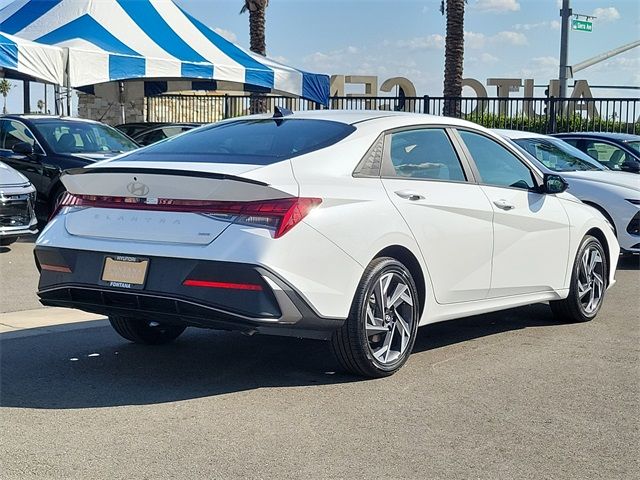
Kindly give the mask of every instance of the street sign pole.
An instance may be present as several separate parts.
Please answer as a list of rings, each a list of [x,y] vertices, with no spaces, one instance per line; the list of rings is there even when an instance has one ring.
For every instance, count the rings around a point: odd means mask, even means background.
[[[568,55],[568,47],[570,22],[572,15],[572,10],[570,7],[570,0],[562,0],[562,9],[560,10],[561,22],[560,63],[559,72],[559,94],[560,98],[566,98],[567,90],[567,79],[569,78]]]

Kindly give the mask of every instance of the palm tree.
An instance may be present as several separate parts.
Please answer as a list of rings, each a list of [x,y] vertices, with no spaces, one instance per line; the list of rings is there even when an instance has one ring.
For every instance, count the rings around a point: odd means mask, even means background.
[[[12,84],[5,78],[3,78],[0,82],[0,93],[4,97],[3,112],[3,113],[7,114],[7,106],[6,108],[7,101],[7,97],[12,87]]]
[[[242,14],[249,11],[250,41],[250,51],[266,57],[266,40],[265,35],[266,9],[270,0],[244,0],[244,4],[240,12]],[[259,93],[253,93],[251,100],[251,113],[263,113],[267,111],[267,104],[265,96]]]
[[[442,14],[446,16],[445,62],[444,77],[444,84],[443,93],[445,98],[443,114],[447,116],[452,116],[459,117],[461,113],[461,106],[459,101],[446,100],[457,97],[461,97],[462,93],[463,64],[464,58],[464,16],[466,0],[441,0],[440,10]]]

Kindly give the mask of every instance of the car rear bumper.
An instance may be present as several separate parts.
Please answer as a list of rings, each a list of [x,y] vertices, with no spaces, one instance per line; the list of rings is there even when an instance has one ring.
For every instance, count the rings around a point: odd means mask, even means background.
[[[321,317],[293,287],[276,274],[261,266],[239,263],[178,258],[144,256],[148,263],[144,284],[139,286],[118,282],[107,282],[102,279],[106,259],[115,255],[105,252],[37,246],[35,250],[36,262],[41,274],[38,291],[41,303],[45,305],[73,308],[99,314],[128,316],[151,319],[167,323],[237,331],[323,339],[329,338],[334,330],[341,326],[344,319]],[[197,281],[197,286],[184,285],[186,280]]]

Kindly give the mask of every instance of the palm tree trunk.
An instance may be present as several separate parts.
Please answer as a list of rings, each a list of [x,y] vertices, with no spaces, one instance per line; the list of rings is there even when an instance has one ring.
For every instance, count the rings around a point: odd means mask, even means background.
[[[266,56],[266,38],[265,34],[266,16],[266,1],[264,4],[260,5],[253,9],[249,9],[250,37],[250,50],[262,56]],[[267,100],[265,95],[261,93],[256,92],[251,95],[250,106],[251,113],[263,113],[267,112]]]
[[[443,111],[444,115],[457,117],[461,116],[461,107],[459,98],[462,94],[463,63],[464,57],[464,22],[465,0],[446,0],[446,30],[444,84],[443,92],[445,99]]]

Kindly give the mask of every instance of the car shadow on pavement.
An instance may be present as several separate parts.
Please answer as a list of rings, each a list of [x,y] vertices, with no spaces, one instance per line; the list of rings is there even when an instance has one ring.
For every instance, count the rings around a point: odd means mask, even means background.
[[[636,255],[624,255],[619,258],[617,269],[620,270],[640,270],[640,255],[634,254]]]
[[[419,329],[413,353],[423,352],[440,348],[478,338],[499,334],[504,332],[536,327],[550,327],[561,325],[554,317],[547,304],[534,304],[523,307],[432,324]]]
[[[248,337],[235,333],[190,329],[173,344],[156,347],[141,346],[128,343],[116,335],[110,327],[95,327],[16,338],[0,338],[0,405],[6,407],[55,409],[86,408],[164,403],[268,387],[307,386],[363,381],[362,378],[340,373],[326,342],[265,336]],[[546,305],[534,305],[496,314],[484,315],[427,326],[420,329],[414,352],[435,350],[472,339],[532,327],[555,325]]]

